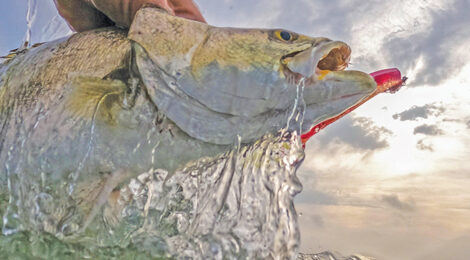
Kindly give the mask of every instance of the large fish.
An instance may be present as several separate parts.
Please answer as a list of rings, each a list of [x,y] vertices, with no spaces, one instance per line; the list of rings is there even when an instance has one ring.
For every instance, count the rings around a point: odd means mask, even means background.
[[[2,200],[0,208],[7,209],[4,226],[4,234],[22,228],[37,229],[33,220],[40,214],[36,211],[46,201],[53,201],[54,206],[71,209],[58,212],[52,229],[45,226],[38,228],[54,233],[68,234],[86,227],[114,189],[130,178],[150,169],[164,169],[171,173],[191,161],[206,157],[215,157],[232,148],[234,144],[250,144],[268,134],[274,134],[284,129],[308,133],[315,125],[338,116],[373,95],[377,85],[370,75],[357,71],[345,71],[350,57],[350,47],[344,43],[323,38],[314,38],[283,30],[220,28],[172,16],[156,8],[149,6],[139,10],[129,31],[113,28],[106,28],[77,34],[30,49],[0,65],[0,140],[1,193],[9,193],[11,203]],[[64,224],[72,216],[82,216],[77,227]],[[300,106],[304,110],[302,123],[288,123],[303,113],[296,113]]]

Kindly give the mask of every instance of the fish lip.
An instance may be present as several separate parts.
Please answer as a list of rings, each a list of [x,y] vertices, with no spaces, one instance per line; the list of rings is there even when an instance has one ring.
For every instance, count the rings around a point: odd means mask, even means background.
[[[285,77],[290,84],[299,84],[302,79],[304,79],[304,85],[310,85],[324,78],[320,75],[325,75],[332,71],[340,71],[344,70],[348,67],[351,55],[351,48],[345,43],[337,41],[328,41],[317,46],[313,46],[300,51],[296,51],[283,56],[280,61],[282,67],[282,71]],[[313,51],[315,56],[322,56],[316,62],[314,57],[312,57],[310,62],[316,63],[313,70],[310,75],[304,75],[298,72],[292,71],[289,67],[289,61],[293,59],[297,56]]]

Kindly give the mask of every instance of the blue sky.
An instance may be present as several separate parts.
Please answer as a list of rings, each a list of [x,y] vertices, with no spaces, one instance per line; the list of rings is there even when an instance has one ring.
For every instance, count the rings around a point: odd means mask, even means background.
[[[23,38],[25,34],[26,26],[26,22],[25,18],[26,14],[26,5],[25,1],[9,1],[6,5],[2,2],[3,8],[0,9],[1,22],[0,25],[0,52],[2,55],[14,48],[19,47]],[[21,19],[23,20],[23,23],[20,23]]]
[[[12,1],[8,0],[4,0],[0,12],[1,21],[0,24],[0,56],[2,56],[10,50],[20,47],[25,37],[27,26],[26,19],[28,0],[16,0]],[[32,42],[34,43],[47,41],[64,36],[70,33],[67,25],[60,17],[54,7],[54,4],[52,0],[39,0],[37,4],[36,15],[32,28]]]
[[[384,68],[397,67],[410,78],[408,86],[395,94],[382,94],[361,107],[355,112],[330,126],[309,141],[306,150],[306,159],[298,173],[305,189],[296,200],[297,211],[301,213],[302,251],[309,252],[332,250],[346,254],[359,253],[385,259],[466,259],[470,253],[470,204],[470,160],[470,72],[470,15],[470,2],[466,0],[402,0],[398,1],[328,0],[196,0],[209,23],[217,26],[283,28],[313,36],[323,36],[347,42],[353,50],[351,68],[370,72]],[[4,2],[0,14],[0,53],[4,54],[20,45],[26,30],[26,0]],[[66,25],[57,15],[51,0],[41,0],[33,30],[33,42],[50,40],[69,33]]]

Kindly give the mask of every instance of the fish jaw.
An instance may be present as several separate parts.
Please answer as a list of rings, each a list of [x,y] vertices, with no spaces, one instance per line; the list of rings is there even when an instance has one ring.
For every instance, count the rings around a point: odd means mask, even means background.
[[[325,39],[317,44],[306,50],[283,58],[282,63],[284,66],[284,73],[291,83],[299,85],[303,83],[304,89],[303,95],[306,106],[301,132],[305,134],[310,131],[312,127],[324,121],[337,116],[369,97],[377,89],[377,84],[371,76],[363,72],[357,71],[345,71],[350,59],[351,52],[351,48],[343,42]]]
[[[343,112],[335,116],[322,121],[311,127],[309,131],[303,132],[301,136],[301,140],[304,146],[308,140],[322,129],[344,116],[348,114],[378,94],[385,92],[393,93],[397,92],[400,88],[406,84],[407,77],[402,77],[400,71],[394,67],[390,69],[386,69],[370,73],[370,75],[374,80],[376,82],[377,86],[373,92],[359,102],[343,111]]]
[[[341,114],[345,111],[366,99],[373,93],[377,86],[375,82],[371,76],[365,73],[358,71],[331,71],[324,78],[313,85],[306,85],[304,89],[304,98],[306,105],[306,109],[304,117],[304,121],[302,125],[301,134],[304,134],[310,131],[312,127],[324,121],[337,116]]]

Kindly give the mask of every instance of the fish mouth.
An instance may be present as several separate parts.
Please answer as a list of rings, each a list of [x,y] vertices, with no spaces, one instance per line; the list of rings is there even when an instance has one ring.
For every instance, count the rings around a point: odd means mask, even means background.
[[[310,85],[324,78],[329,72],[336,71],[340,71],[344,70],[348,67],[351,55],[351,49],[345,42],[326,40],[304,50],[291,53],[281,58],[282,70],[288,82],[292,84],[299,84],[303,78],[305,85]]]
[[[377,84],[370,75],[359,71],[345,71],[349,64],[351,53],[351,48],[344,42],[322,39],[320,42],[302,51],[292,53],[282,58],[283,70],[285,77],[290,84],[298,85],[301,83],[305,86],[304,95],[305,102],[310,112],[306,112],[304,125],[302,131],[302,140],[306,142],[316,131],[324,127],[343,115],[352,111],[351,108],[355,108],[373,96],[373,94],[377,88]]]

